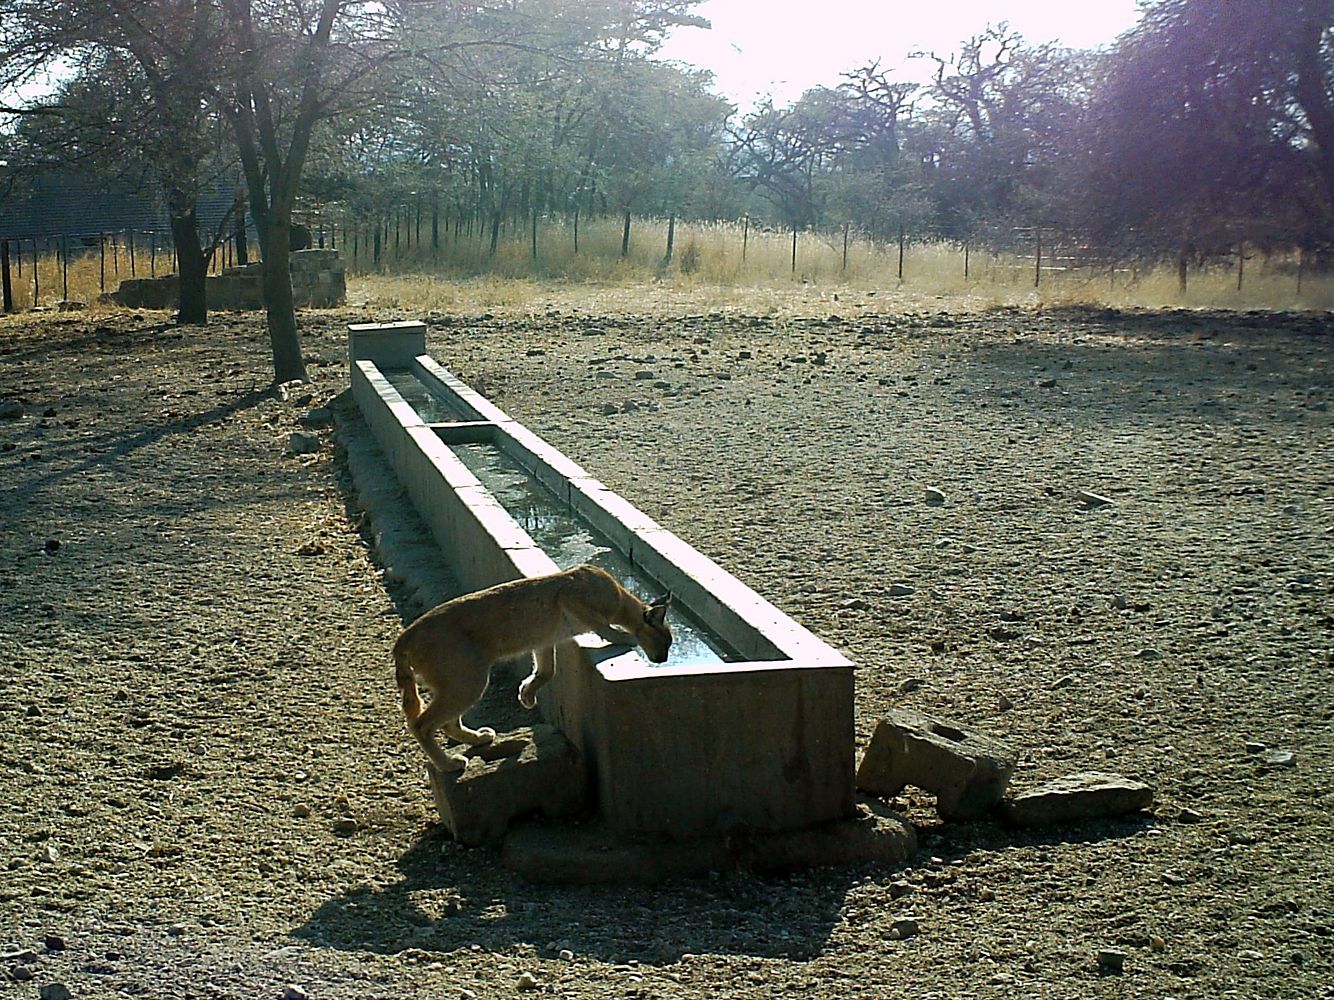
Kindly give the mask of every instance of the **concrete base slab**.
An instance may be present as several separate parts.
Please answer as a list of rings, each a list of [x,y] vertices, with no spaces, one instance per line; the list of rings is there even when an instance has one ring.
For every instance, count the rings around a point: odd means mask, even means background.
[[[499,734],[493,743],[468,750],[469,765],[461,771],[443,773],[428,765],[434,799],[441,820],[459,843],[471,846],[501,839],[513,818],[536,812],[551,818],[570,817],[583,811],[587,798],[587,773],[573,746],[551,726],[539,726]]]
[[[1106,818],[1140,811],[1152,804],[1154,793],[1151,786],[1118,774],[1095,772],[1083,772],[1057,779],[1000,803],[998,811],[1003,821],[1014,826],[1041,826]]]
[[[1013,751],[960,725],[902,709],[893,711],[879,723],[856,774],[857,788],[874,795],[895,796],[906,785],[912,785],[937,794],[937,811],[943,819],[963,821],[981,819],[1001,800],[1018,759]]]
[[[915,830],[909,822],[877,800],[861,800],[854,816],[801,830],[762,834],[737,830],[728,835],[684,841],[623,840],[601,823],[569,824],[527,824],[507,834],[502,847],[502,863],[531,882],[565,884],[650,883],[737,868],[771,871],[872,862],[901,866],[918,851]]]

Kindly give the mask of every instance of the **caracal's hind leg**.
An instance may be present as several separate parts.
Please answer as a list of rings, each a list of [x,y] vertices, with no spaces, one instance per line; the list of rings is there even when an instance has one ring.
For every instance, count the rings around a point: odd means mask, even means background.
[[[442,728],[447,735],[459,742],[471,745],[479,745],[491,743],[496,737],[496,731],[488,726],[475,730],[469,728],[457,717],[443,721]]]
[[[533,651],[533,671],[519,684],[518,697],[523,707],[530,710],[537,705],[537,691],[553,678],[555,670],[555,648],[545,647]]]
[[[435,731],[442,728],[449,734],[451,721],[456,726],[459,719],[455,713],[451,718],[450,711],[457,711],[442,699],[433,698],[421,715],[408,723],[409,728],[433,764],[439,771],[446,772],[461,770],[467,763],[466,758],[445,752],[435,738]]]

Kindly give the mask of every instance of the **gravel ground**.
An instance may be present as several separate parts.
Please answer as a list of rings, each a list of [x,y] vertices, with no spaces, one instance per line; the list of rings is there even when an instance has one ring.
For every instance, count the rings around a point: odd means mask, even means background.
[[[316,455],[285,453],[296,419],[345,389],[344,324],[373,317],[353,309],[304,316],[313,383],[290,401],[266,392],[267,344],[255,314],[179,331],[154,313],[32,317],[0,321],[0,445],[0,995],[191,997],[664,997],[1334,997],[1334,849],[1331,845],[1334,492],[1331,345],[1325,317],[1008,311],[898,313],[846,301],[835,316],[639,315],[568,309],[429,319],[431,353],[597,475],[857,662],[859,742],[888,708],[903,704],[957,720],[1007,742],[1020,753],[1015,790],[1080,769],[1115,770],[1157,787],[1151,816],[1018,834],[989,823],[941,825],[925,792],[895,802],[918,826],[924,849],[904,870],[869,865],[768,877],[737,872],[650,888],[555,888],[525,884],[500,867],[493,849],[459,850],[434,827],[419,750],[405,737],[387,655],[408,609],[376,567],[367,524],[329,429]],[[1100,949],[1124,953],[1122,974],[1099,970]],[[921,932],[902,941],[889,933],[906,916]],[[1075,497],[1084,488],[1114,501],[1091,509]]]

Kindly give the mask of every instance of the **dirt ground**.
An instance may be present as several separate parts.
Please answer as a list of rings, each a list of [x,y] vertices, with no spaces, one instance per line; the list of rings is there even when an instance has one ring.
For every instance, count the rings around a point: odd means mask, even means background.
[[[399,717],[387,654],[403,614],[377,566],[330,429],[318,455],[285,453],[296,419],[346,388],[345,323],[403,317],[352,309],[303,316],[313,384],[290,401],[268,393],[268,348],[258,315],[227,315],[205,328],[174,329],[160,313],[45,316],[0,321],[0,470],[0,996],[325,998],[652,997],[1334,997],[1333,737],[1334,601],[1334,348],[1325,316],[1003,311],[898,313],[846,301],[833,316],[637,315],[568,310],[430,317],[429,350],[511,413],[855,660],[859,744],[889,707],[906,705],[957,720],[1011,744],[1020,754],[1015,790],[1079,770],[1113,770],[1156,786],[1152,814],[1121,821],[1018,833],[990,823],[940,824],[924,792],[895,800],[919,828],[922,852],[898,871],[871,865],[766,876],[737,872],[653,887],[559,888],[526,884],[501,867],[494,849],[459,849],[435,828],[421,760]],[[1100,949],[1125,953],[1121,975],[1100,972]],[[921,933],[898,941],[889,929],[908,915]],[[1090,508],[1075,497],[1084,488],[1114,502]]]

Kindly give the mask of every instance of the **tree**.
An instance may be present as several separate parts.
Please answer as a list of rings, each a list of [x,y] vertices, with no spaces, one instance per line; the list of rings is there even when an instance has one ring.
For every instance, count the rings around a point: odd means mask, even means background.
[[[72,151],[94,144],[114,157],[132,156],[153,164],[167,202],[180,271],[178,323],[203,323],[207,316],[205,281],[211,247],[201,248],[196,211],[202,168],[211,151],[211,119],[205,102],[209,92],[208,67],[218,41],[218,20],[212,0],[108,0],[93,5],[73,0],[0,0],[0,90],[39,80],[56,67],[74,65],[76,78],[8,113],[24,117],[62,113],[77,127],[64,133]],[[101,107],[108,116],[100,129],[89,119],[88,110]],[[75,138],[91,125],[97,138]],[[107,127],[114,121],[121,131]]]
[[[1324,246],[1334,215],[1334,8],[1332,0],[1254,0],[1244,5],[1217,0],[1159,0],[1109,57],[1103,85],[1098,88],[1081,145],[1088,151],[1072,181],[1083,194],[1069,212],[1091,240],[1126,253],[1176,252],[1181,260],[1233,253],[1237,244]]]

